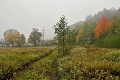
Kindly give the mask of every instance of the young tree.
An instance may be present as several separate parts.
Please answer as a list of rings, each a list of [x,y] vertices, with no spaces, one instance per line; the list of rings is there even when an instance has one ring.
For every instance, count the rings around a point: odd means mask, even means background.
[[[61,17],[59,22],[55,23],[57,24],[55,26],[54,24],[55,34],[57,34],[58,44],[58,52],[60,52],[64,55],[68,54],[70,50],[71,42],[72,39],[69,38],[71,38],[70,33],[69,27],[67,25],[67,19],[66,21],[65,16],[64,16],[62,17]]]
[[[8,29],[8,30],[4,32],[4,37],[5,41],[10,43],[10,45],[11,43],[13,47],[13,44],[17,42],[20,38],[20,34],[17,30],[13,29]]]
[[[28,39],[28,42],[34,44],[34,46],[38,45],[35,43],[40,42],[40,39],[42,35],[40,31],[39,33],[37,28],[33,28],[32,33],[31,31],[30,35]]]

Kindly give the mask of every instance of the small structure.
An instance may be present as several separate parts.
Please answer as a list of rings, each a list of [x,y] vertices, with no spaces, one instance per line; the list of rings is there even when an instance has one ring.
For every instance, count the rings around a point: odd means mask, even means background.
[[[5,42],[4,39],[0,39],[0,47],[9,47],[10,45],[10,43]]]

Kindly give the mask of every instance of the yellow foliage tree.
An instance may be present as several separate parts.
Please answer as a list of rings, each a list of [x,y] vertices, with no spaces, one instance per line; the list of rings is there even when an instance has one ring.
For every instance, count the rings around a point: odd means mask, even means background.
[[[17,30],[13,29],[8,29],[8,30],[4,32],[4,37],[5,41],[11,44],[12,44],[13,47],[13,44],[17,42],[17,40],[18,42],[20,38],[20,34]]]
[[[78,44],[80,40],[80,39],[82,36],[83,29],[81,27],[78,34],[76,37],[76,43]]]

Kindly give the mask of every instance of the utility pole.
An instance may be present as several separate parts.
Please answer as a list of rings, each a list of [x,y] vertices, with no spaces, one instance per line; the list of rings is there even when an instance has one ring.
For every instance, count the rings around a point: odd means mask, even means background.
[[[44,38],[44,30],[45,32],[44,28],[44,26],[42,32],[43,30],[43,47],[45,45]]]

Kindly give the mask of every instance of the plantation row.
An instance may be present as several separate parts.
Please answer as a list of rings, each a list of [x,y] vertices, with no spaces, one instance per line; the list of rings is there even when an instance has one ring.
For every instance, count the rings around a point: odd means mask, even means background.
[[[4,79],[17,80],[120,80],[120,50],[118,49],[114,49],[96,48],[88,49],[80,47],[75,48],[71,50],[71,53],[65,56],[61,56],[55,49],[53,51],[53,48],[44,48],[40,47],[42,48],[23,48],[19,49],[15,48],[1,48],[0,51],[0,80]]]
[[[59,76],[58,80],[120,80],[120,50],[110,49],[112,50],[108,49],[98,49],[100,48],[92,49],[78,48],[74,48],[71,53],[71,54],[62,58],[58,59],[58,76]]]
[[[53,68],[54,70],[53,64],[54,66],[53,62],[56,60],[57,56],[56,52],[57,54],[56,50],[54,51],[49,55],[47,57],[43,58],[40,60],[36,62],[31,65],[26,69],[22,71],[17,74],[14,74],[13,78],[10,80],[53,80],[53,77],[55,77],[54,75],[54,71]]]
[[[33,62],[38,60],[48,55],[52,52],[53,48],[0,48],[0,80],[4,79],[8,79],[12,77],[13,75],[13,73],[18,72],[20,70],[21,70],[26,67]]]

